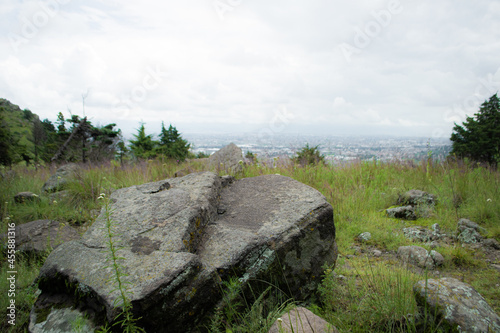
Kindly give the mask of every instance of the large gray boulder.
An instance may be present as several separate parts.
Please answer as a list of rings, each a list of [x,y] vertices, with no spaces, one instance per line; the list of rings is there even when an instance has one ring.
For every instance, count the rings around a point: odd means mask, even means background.
[[[242,171],[243,159],[244,161],[242,149],[233,143],[231,143],[224,147],[210,156],[208,162],[210,170],[213,170],[217,172],[223,171],[227,173],[235,174]]]
[[[250,284],[253,288],[261,281],[268,281],[298,300],[305,299],[314,292],[321,278],[323,264],[335,264],[337,254],[332,207],[320,193],[308,186],[284,176],[269,175],[235,181],[227,177],[221,177],[209,172],[205,172],[117,190],[110,196],[115,246],[119,247],[117,255],[122,258],[119,263],[123,270],[128,296],[132,302],[134,315],[148,332],[188,332],[222,300],[223,282],[235,277],[243,284],[243,289]],[[49,326],[47,313],[57,302],[57,308],[71,308],[82,312],[97,325],[113,321],[120,309],[113,306],[120,295],[112,281],[113,272],[110,263],[105,210],[80,240],[64,243],[52,252],[41,269],[37,281],[42,292],[32,310],[31,320],[32,326]]]
[[[473,288],[469,285],[453,278],[442,278],[437,280],[433,279],[423,280],[416,283],[413,288],[417,304],[422,309],[427,309],[427,314],[431,316],[435,316],[436,323],[442,321],[440,326],[444,331],[451,332],[485,333],[490,332],[500,332],[500,318],[487,303],[483,297]]]
[[[67,186],[70,181],[74,179],[75,176],[79,170],[79,166],[73,163],[69,163],[60,167],[56,170],[55,174],[50,177],[44,184],[42,188],[42,192],[49,193],[58,192],[64,190]]]

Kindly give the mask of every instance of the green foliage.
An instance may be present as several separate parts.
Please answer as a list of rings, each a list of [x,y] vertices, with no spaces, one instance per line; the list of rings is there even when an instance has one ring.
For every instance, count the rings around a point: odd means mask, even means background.
[[[17,106],[4,99],[0,99],[0,165],[4,165],[8,166],[23,161],[27,163],[34,158],[33,149],[33,145],[30,140],[32,136],[31,129],[31,121],[35,116],[28,110],[23,111]]]
[[[323,155],[319,152],[318,146],[313,147],[309,147],[309,144],[306,144],[306,146],[302,148],[299,152],[297,152],[295,157],[293,158],[294,162],[303,166],[308,165],[312,165],[321,163],[323,164],[325,163],[325,159]]]
[[[238,278],[234,277],[227,281],[223,281],[221,286],[222,300],[211,319],[210,325],[207,328],[210,333],[226,333],[230,332],[247,333],[267,333],[275,320],[293,304],[291,300],[286,298],[277,288],[271,285],[261,292],[255,292],[250,286],[253,302],[250,303],[244,294],[243,287]]]
[[[414,284],[425,277],[411,272],[407,267],[395,266],[359,259],[355,261],[349,261],[349,269],[344,268],[345,262],[340,261],[341,266],[336,273],[329,269],[325,270],[325,276],[319,290],[323,300],[326,317],[341,331],[360,332],[416,332],[414,317],[417,311],[417,305],[413,293]]]
[[[453,145],[451,154],[463,158],[467,157],[475,161],[484,162],[496,165],[500,162],[500,101],[496,94],[482,104],[478,112],[472,117],[467,117],[465,122],[462,123],[462,126],[455,124],[451,138]]]
[[[155,149],[158,143],[153,140],[153,135],[146,135],[144,123],[142,122],[137,134],[134,134],[135,140],[130,140],[130,148],[135,157],[139,158],[144,159],[154,158],[156,156]]]
[[[104,200],[104,217],[106,222],[105,226],[107,238],[108,252],[109,250],[108,260],[112,269],[112,275],[108,281],[113,285],[115,289],[111,293],[118,291],[119,297],[115,298],[114,307],[121,309],[118,315],[114,318],[115,322],[113,326],[119,325],[122,332],[130,333],[141,332],[145,332],[141,327],[137,326],[137,318],[134,318],[132,311],[132,305],[130,297],[130,293],[127,288],[127,283],[124,278],[128,275],[124,271],[124,267],[119,263],[125,259],[123,257],[119,257],[118,253],[119,247],[116,242],[114,229],[115,221],[111,220],[112,211],[110,207],[110,200],[103,192],[98,199]]]
[[[187,158],[189,153],[190,145],[186,140],[182,139],[180,133],[178,133],[177,129],[170,124],[168,129],[166,129],[162,121],[162,126],[158,144],[156,151],[161,155],[169,159],[173,159],[183,161]]]

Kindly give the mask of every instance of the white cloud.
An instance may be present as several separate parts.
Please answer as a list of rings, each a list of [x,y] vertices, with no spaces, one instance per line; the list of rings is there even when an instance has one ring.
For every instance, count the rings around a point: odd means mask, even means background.
[[[1,20],[0,59],[0,96],[51,119],[68,108],[77,114],[82,109],[82,95],[89,91],[85,112],[99,123],[118,122],[118,126],[145,121],[154,125],[163,121],[176,123],[182,132],[205,125],[236,131],[248,122],[253,127],[265,126],[280,107],[285,107],[296,115],[285,130],[316,133],[338,127],[358,133],[356,126],[369,126],[371,132],[428,136],[437,129],[449,136],[453,123],[449,120],[464,116],[451,109],[473,96],[478,85],[490,75],[496,75],[495,80],[500,81],[498,56],[500,49],[500,4],[485,0],[469,3],[421,1],[417,3],[401,1],[402,9],[349,63],[339,50],[340,43],[352,43],[356,31],[376,21],[373,12],[387,10],[390,1],[363,1],[354,3],[314,1],[243,2],[226,13],[222,21],[211,2],[103,1],[64,1],[46,23],[40,21],[35,32],[14,50],[7,36],[14,34],[23,37],[23,28],[42,10],[40,2],[5,0],[0,6]],[[151,70],[163,73],[160,80],[152,82],[149,77]]]

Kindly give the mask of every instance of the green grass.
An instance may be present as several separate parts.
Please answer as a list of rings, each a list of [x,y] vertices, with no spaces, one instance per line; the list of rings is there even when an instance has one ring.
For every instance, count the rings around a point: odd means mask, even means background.
[[[284,159],[276,159],[271,163],[257,163],[244,168],[237,178],[252,177],[267,174],[279,174],[293,178],[320,191],[333,207],[339,252],[342,256],[355,254],[354,244],[366,251],[374,247],[393,254],[399,246],[413,244],[403,236],[402,228],[414,225],[428,227],[437,222],[444,233],[454,233],[459,218],[469,218],[487,230],[485,236],[500,239],[500,173],[495,170],[463,161],[438,163],[427,161],[419,163],[395,161],[391,163],[357,162],[342,166],[314,165],[299,167]],[[67,195],[55,200],[42,196],[39,189],[55,169],[16,167],[12,175],[1,179],[0,212],[2,221],[1,232],[6,231],[5,217],[18,224],[41,218],[48,218],[73,224],[92,223],[103,205],[98,199],[100,193],[108,194],[116,189],[172,177],[177,170],[202,171],[206,166],[200,162],[186,162],[178,164],[174,161],[153,160],[121,165],[115,161],[93,166],[86,165],[70,186]],[[410,291],[413,283],[425,277],[416,272],[401,268],[393,257],[381,258],[369,262],[358,256],[347,262],[353,269],[344,271],[342,258],[334,271],[347,277],[341,284],[330,271],[325,274],[322,297],[312,308],[338,327],[341,332],[352,331],[362,332],[411,331],[417,324],[411,314],[414,310],[413,298]],[[474,286],[495,310],[500,313],[499,289],[500,273],[486,264],[481,250],[472,251],[457,245],[436,249],[445,257],[445,265],[439,269],[441,276],[456,277]],[[385,209],[395,205],[399,196],[411,189],[420,189],[436,195],[439,201],[433,208],[420,211],[421,218],[416,221],[402,221],[386,217]],[[219,315],[225,324],[217,326],[220,331],[228,325],[234,332],[255,327],[255,322],[262,322],[274,310],[268,309],[259,314],[259,308],[254,304],[244,304],[245,311],[228,319],[229,309],[220,309]],[[34,288],[27,282],[19,287],[20,294],[24,293],[24,317],[20,314],[16,332],[26,330],[28,310],[33,299]],[[31,282],[36,275],[43,260],[21,261],[17,263],[20,278]],[[40,203],[15,204],[12,197],[19,191],[31,191],[41,196]],[[366,230],[372,234],[372,239],[366,244],[357,243],[355,237]],[[275,304],[276,309],[284,309],[283,305],[291,300],[283,300],[282,304]],[[2,298],[0,307],[6,309],[6,300]],[[1,284],[0,294],[5,295],[5,285]],[[405,310],[399,313],[396,308],[401,306]],[[7,271],[2,263],[2,272]],[[370,311],[375,307],[381,311]],[[228,301],[227,306],[235,306]]]

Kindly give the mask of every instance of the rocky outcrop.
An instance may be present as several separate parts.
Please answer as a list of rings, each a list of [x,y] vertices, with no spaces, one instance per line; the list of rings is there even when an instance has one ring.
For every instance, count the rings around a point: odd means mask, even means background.
[[[71,163],[64,165],[57,169],[54,175],[51,176],[45,183],[42,188],[42,192],[49,193],[58,192],[64,190],[69,182],[72,180],[79,169],[78,165]]]
[[[416,283],[413,289],[416,297],[417,304],[422,311],[427,311],[427,316],[436,316],[433,320],[437,323],[441,323],[440,327],[443,331],[452,332],[484,333],[489,332],[500,332],[500,318],[492,309],[481,295],[473,288],[469,285],[453,278],[442,278],[437,280],[433,279],[423,280]]]
[[[38,220],[22,224],[16,226],[15,231],[16,246],[18,250],[25,252],[33,252],[36,254],[42,254],[57,247],[63,243],[72,240],[79,239],[81,236],[77,230],[67,224],[51,220]]]
[[[231,143],[224,147],[210,156],[208,160],[209,168],[217,172],[222,171],[228,173],[235,174],[242,171],[243,165],[243,153],[241,149],[233,143]]]
[[[271,327],[268,333],[339,333],[336,328],[320,317],[303,307],[297,307],[282,315]]]
[[[334,264],[337,256],[332,207],[319,192],[290,178],[277,175],[269,175],[235,181],[229,177],[221,177],[209,172],[205,172],[117,190],[110,197],[113,241],[119,248],[117,255],[122,258],[119,262],[133,308],[133,313],[148,332],[188,332],[221,301],[223,282],[237,277],[245,290],[247,286],[258,287],[258,281],[270,281],[297,300],[305,299],[314,292],[323,272],[322,267],[325,263]],[[106,227],[107,218],[104,210],[80,240],[64,243],[52,252],[41,269],[37,281],[42,292],[33,308],[31,318],[32,326],[49,326],[47,313],[57,303],[57,309],[68,308],[80,311],[97,325],[113,320],[120,309],[113,307],[120,295],[112,281],[113,272],[109,260],[109,239]]]

